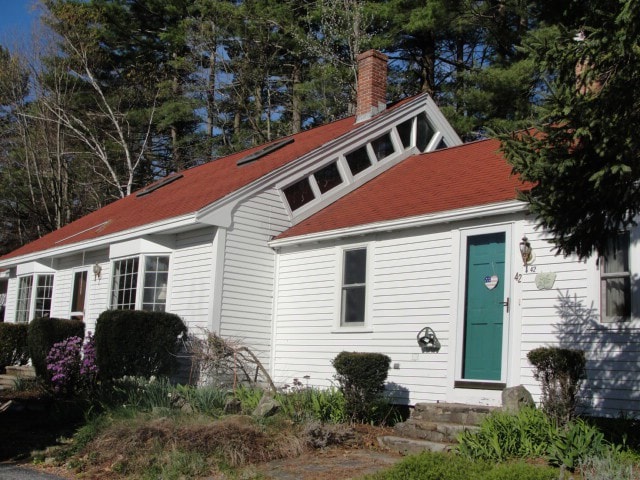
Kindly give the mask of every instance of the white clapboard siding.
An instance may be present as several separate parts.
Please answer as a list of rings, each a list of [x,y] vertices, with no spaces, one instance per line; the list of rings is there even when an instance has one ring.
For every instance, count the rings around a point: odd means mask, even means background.
[[[271,339],[275,269],[275,252],[268,246],[267,242],[290,226],[289,218],[278,193],[274,188],[255,196],[238,206],[233,215],[233,222],[227,233],[222,282],[222,296],[220,334],[225,337],[237,340],[257,354],[265,367],[269,369]]]
[[[274,363],[274,378],[277,382],[290,384],[294,378],[306,380],[308,384],[326,388],[335,384],[335,372],[330,362],[341,351],[381,352],[390,356],[393,362],[388,377],[389,389],[400,402],[443,401],[446,397],[448,367],[447,363],[449,336],[449,310],[451,302],[451,234],[447,232],[432,233],[415,231],[410,235],[385,235],[385,240],[359,239],[357,245],[367,244],[371,269],[367,286],[370,298],[369,325],[361,333],[346,333],[337,326],[341,253],[344,245],[318,245],[310,247],[288,247],[279,254]],[[441,352],[434,354],[422,354],[416,342],[416,333],[427,324],[435,329],[442,344]]]
[[[212,296],[214,276],[214,262],[213,242],[216,231],[214,227],[195,230],[176,234],[175,241],[175,248],[171,257],[169,286],[170,296],[168,311],[180,316],[187,326],[190,332],[197,335],[212,328],[210,315],[212,304]]]

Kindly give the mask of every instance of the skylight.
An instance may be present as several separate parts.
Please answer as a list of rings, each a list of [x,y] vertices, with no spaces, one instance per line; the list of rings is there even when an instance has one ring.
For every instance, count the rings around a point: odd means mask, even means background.
[[[289,138],[274,143],[266,146],[242,158],[237,162],[237,166],[241,166],[255,161],[285,146],[289,144],[294,142],[294,138]]]
[[[136,197],[141,197],[149,194],[183,177],[183,174],[174,174],[160,180],[156,183],[149,186],[144,189],[136,194]]]

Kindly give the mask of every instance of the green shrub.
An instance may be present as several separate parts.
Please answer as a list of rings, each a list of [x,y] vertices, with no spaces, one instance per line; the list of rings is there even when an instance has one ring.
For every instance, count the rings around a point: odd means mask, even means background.
[[[341,423],[347,420],[344,397],[340,391],[334,388],[323,390],[312,388],[302,388],[297,390],[285,393],[278,393],[275,398],[280,403],[283,413],[295,423],[300,423],[313,420],[325,423]]]
[[[424,452],[418,455],[409,456],[388,470],[364,477],[369,480],[461,480],[550,480],[559,478],[557,470],[548,467],[531,465],[523,463],[510,463],[494,465],[490,463],[445,453]]]
[[[581,419],[576,419],[564,427],[559,433],[550,447],[548,457],[551,464],[558,466],[563,466],[572,472],[582,460],[590,456],[597,456],[603,454],[608,446],[604,436],[597,427],[588,424]]]
[[[0,373],[4,372],[5,366],[16,365],[22,365],[26,364],[29,358],[27,338],[28,324],[24,323],[0,323]]]
[[[386,355],[378,353],[369,353],[347,352],[342,351],[331,363],[337,372],[336,378],[345,399],[345,406],[347,413],[353,420],[368,422],[376,412],[372,408],[380,398],[384,388],[384,383],[387,377],[391,359]]]
[[[585,377],[585,371],[586,359],[583,351],[579,350],[564,349],[553,347],[542,347],[530,351],[527,356],[530,362],[534,367],[534,378],[541,382],[542,398],[542,406],[546,413],[561,425],[565,425],[573,419],[576,413],[579,389],[582,381]]]
[[[37,375],[45,380],[49,380],[51,376],[46,367],[46,358],[54,344],[65,340],[70,337],[77,337],[84,338],[85,325],[82,321],[56,318],[36,318],[29,323],[28,330],[28,344],[29,354]]]
[[[637,480],[640,469],[637,458],[629,458],[626,454],[629,452],[623,452],[609,448],[604,454],[596,456],[588,456],[581,460],[579,467],[583,480]]]
[[[512,458],[531,458],[543,456],[548,452],[551,445],[558,434],[557,428],[544,413],[535,409],[523,409],[515,415],[504,412],[495,412],[490,415],[482,422],[478,431],[465,431],[459,437],[458,452],[466,458],[496,461],[502,461]]]
[[[180,346],[180,337],[186,334],[187,329],[182,320],[177,315],[163,312],[154,312],[127,310],[109,310],[102,313],[97,320],[95,334],[96,354],[100,377],[107,380],[130,376],[138,376],[145,377],[169,375],[177,363],[177,356]]]

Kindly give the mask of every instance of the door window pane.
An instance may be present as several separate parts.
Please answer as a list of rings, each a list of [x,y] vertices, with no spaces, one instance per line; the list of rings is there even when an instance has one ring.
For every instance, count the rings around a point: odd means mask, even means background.
[[[75,273],[74,278],[73,290],[71,304],[71,319],[83,320],[84,316],[87,282],[87,278],[88,274],[87,271],[79,271]]]

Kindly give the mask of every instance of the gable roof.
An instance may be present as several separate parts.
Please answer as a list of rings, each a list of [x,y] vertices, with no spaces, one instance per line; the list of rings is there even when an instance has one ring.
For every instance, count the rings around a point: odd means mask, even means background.
[[[307,235],[440,212],[484,205],[517,199],[518,190],[527,190],[531,187],[511,174],[511,167],[499,152],[500,143],[496,140],[483,140],[411,157],[373,179],[369,182],[279,235],[277,239],[281,239]]]
[[[139,196],[135,193],[114,202],[3,256],[0,261],[93,239],[173,218],[194,213],[286,164],[361,126],[355,123],[352,116],[287,137],[294,140],[254,161],[238,167],[237,162],[247,156],[263,149],[265,144],[180,172],[182,177],[163,186],[145,195]],[[280,143],[282,138],[270,143]]]

